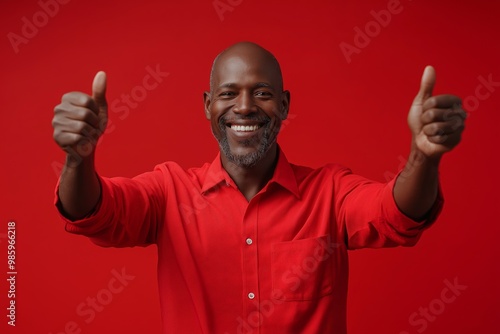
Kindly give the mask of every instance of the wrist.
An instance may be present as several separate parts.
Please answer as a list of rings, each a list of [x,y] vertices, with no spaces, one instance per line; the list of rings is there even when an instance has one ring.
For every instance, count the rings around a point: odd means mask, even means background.
[[[415,141],[413,140],[412,142],[411,149],[408,161],[411,165],[421,165],[438,166],[440,162],[442,155],[443,154],[440,154],[430,155],[425,152],[419,148]]]
[[[94,164],[94,153],[91,154],[87,156],[82,156],[77,154],[67,153],[66,157],[65,166],[67,168],[76,169],[89,168],[89,167],[93,168]]]

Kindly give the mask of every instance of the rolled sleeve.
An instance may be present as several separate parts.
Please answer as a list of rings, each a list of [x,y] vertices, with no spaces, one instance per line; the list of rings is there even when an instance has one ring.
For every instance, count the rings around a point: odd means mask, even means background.
[[[444,201],[440,185],[438,189],[438,195],[432,207],[424,220],[416,221],[404,214],[397,206],[393,193],[397,176],[385,183],[372,181],[358,175],[352,174],[351,170],[345,169],[337,180],[337,201],[336,205],[338,213],[337,220],[341,225],[346,236],[346,240],[349,249],[393,247],[398,246],[412,246],[416,244],[424,230],[431,226],[436,220],[443,207]]]
[[[101,195],[95,208],[83,218],[75,220],[68,218],[65,213],[59,196],[59,191],[60,179],[58,180],[55,191],[55,205],[58,211],[59,216],[65,225],[65,230],[70,233],[88,235],[93,235],[98,233],[106,224],[106,223],[110,218],[111,210],[108,209],[112,207],[111,203],[111,196],[108,184],[102,177],[98,175],[99,182],[101,187]]]
[[[162,173],[159,168],[154,171],[145,173],[133,178],[124,178],[120,177],[110,178],[98,176],[101,187],[101,196],[94,210],[82,219],[72,220],[65,216],[58,193],[60,180],[57,183],[55,193],[55,205],[64,224],[66,232],[88,236],[92,242],[104,247],[121,247],[146,246],[156,242],[158,226],[164,221],[165,205],[165,198]]]
[[[385,221],[390,222],[394,229],[402,234],[411,238],[419,236],[423,230],[431,226],[435,222],[441,211],[444,204],[444,200],[440,184],[438,187],[438,191],[436,199],[433,205],[426,215],[424,219],[417,221],[409,217],[399,209],[396,203],[394,195],[394,189],[397,178],[396,176],[383,188],[381,207],[383,211],[383,217]]]

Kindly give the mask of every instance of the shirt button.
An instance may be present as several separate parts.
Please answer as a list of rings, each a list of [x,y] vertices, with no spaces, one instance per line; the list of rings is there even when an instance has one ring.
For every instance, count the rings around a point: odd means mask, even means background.
[[[254,299],[255,298],[255,294],[251,292],[248,294],[248,298],[250,299]]]
[[[250,238],[247,238],[246,241],[247,245],[251,245],[253,242],[254,241]]]

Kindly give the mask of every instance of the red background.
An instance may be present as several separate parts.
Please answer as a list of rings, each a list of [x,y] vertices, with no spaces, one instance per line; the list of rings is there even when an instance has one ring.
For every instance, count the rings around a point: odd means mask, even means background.
[[[171,74],[125,117],[110,113],[115,128],[103,138],[97,154],[97,169],[104,176],[135,176],[168,159],[190,168],[212,160],[218,149],[203,114],[202,93],[208,88],[210,64],[218,51],[239,40],[252,40],[271,50],[281,62],[286,86],[292,93],[290,118],[279,139],[290,161],[316,167],[328,162],[341,162],[360,174],[383,182],[385,174],[395,173],[409,148],[410,136],[406,121],[407,111],[418,88],[424,65],[433,64],[437,72],[436,94],[452,93],[468,99],[470,115],[461,145],[443,159],[441,173],[446,203],[441,217],[414,248],[351,251],[348,314],[349,333],[416,333],[424,327],[410,324],[409,316],[439,299],[446,279],[468,287],[452,303],[446,304],[433,321],[428,321],[424,333],[500,333],[499,317],[498,213],[498,141],[500,87],[494,87],[486,99],[484,87],[479,91],[484,98],[476,105],[471,104],[482,77],[500,82],[498,34],[500,7],[498,2],[482,0],[467,5],[459,1],[401,0],[402,11],[394,16],[348,64],[338,44],[342,42],[354,44],[355,27],[362,29],[374,18],[369,12],[386,9],[389,1],[334,1],[220,0],[231,7],[219,17],[212,1],[121,1],[73,0],[59,6],[58,12],[16,51],[7,34],[22,35],[23,16],[33,23],[33,15],[42,9],[37,1],[3,1],[0,10],[2,105],[0,128],[1,158],[0,266],[6,275],[6,233],[8,220],[17,222],[17,327],[6,326],[7,287],[2,277],[0,289],[1,333],[64,333],[65,326],[73,320],[82,333],[160,333],[160,316],[156,282],[156,248],[100,249],[85,238],[66,233],[53,205],[53,192],[57,177],[56,172],[64,157],[52,139],[51,119],[62,94],[75,89],[89,93],[94,74],[101,69],[108,73],[108,101],[113,101],[142,83],[148,65]],[[108,286],[113,268],[136,277],[89,323],[75,312],[78,305]]]

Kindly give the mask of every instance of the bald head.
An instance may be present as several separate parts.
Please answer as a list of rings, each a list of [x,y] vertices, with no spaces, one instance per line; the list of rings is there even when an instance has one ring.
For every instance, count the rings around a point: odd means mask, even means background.
[[[213,63],[210,75],[210,91],[213,92],[219,85],[222,78],[230,72],[236,63],[237,64],[249,67],[257,67],[262,71],[266,72],[271,80],[272,80],[276,88],[282,91],[283,85],[282,75],[279,63],[272,53],[257,44],[250,42],[240,42],[230,46],[220,53],[215,59]]]

